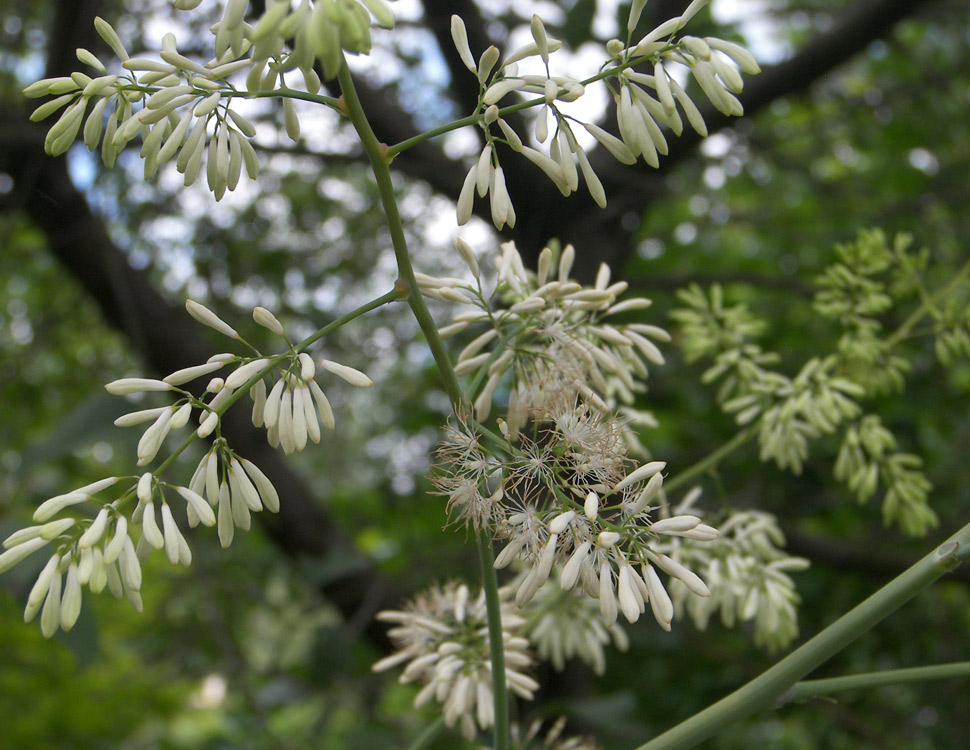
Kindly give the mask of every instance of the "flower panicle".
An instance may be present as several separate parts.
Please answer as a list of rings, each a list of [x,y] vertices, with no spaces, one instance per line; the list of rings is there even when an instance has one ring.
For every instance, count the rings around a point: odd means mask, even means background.
[[[683,78],[671,69],[686,68],[715,109],[728,116],[741,116],[744,109],[738,96],[743,88],[742,74],[753,75],[761,71],[754,57],[740,45],[715,38],[678,35],[702,3],[692,5],[686,12],[659,25],[632,46],[615,39],[605,45],[601,73],[585,82],[550,72],[550,59],[563,43],[549,36],[541,18],[533,16],[530,26],[532,41],[508,53],[498,66],[499,49],[489,46],[475,62],[462,18],[454,14],[451,20],[452,38],[460,60],[479,81],[479,122],[487,144],[468,171],[456,206],[459,226],[470,220],[475,198],[489,197],[490,216],[497,229],[515,225],[515,214],[495,144],[502,143],[529,160],[547,176],[565,197],[578,190],[581,178],[594,202],[605,209],[607,202],[605,189],[573,128],[577,124],[613,157],[625,164],[634,164],[640,157],[649,165],[658,168],[660,157],[669,154],[668,135],[681,136],[685,120],[703,138],[709,134],[701,112],[679,82]],[[595,82],[605,86],[615,103],[618,137],[592,122],[585,122],[563,112],[560,105],[578,100]],[[532,98],[530,110],[534,111],[534,139],[544,150],[529,147],[502,116],[499,104],[513,95]],[[544,73],[525,75],[519,73],[519,62],[538,57]],[[628,29],[632,33],[642,10],[642,3],[631,4]]]
[[[491,663],[486,605],[483,591],[473,597],[466,584],[453,581],[441,586],[434,586],[407,602],[401,610],[385,610],[377,615],[377,619],[394,624],[388,634],[398,651],[374,664],[373,671],[382,671],[405,664],[399,680],[403,683],[415,682],[422,686],[414,700],[416,709],[433,700],[441,704],[446,726],[458,726],[467,739],[473,739],[478,729],[486,730],[494,724]],[[501,588],[499,592],[508,689],[521,698],[531,700],[539,686],[530,673],[533,661],[527,639],[521,635],[526,621],[517,613],[510,588]]]
[[[356,54],[370,51],[370,26],[393,27],[394,15],[384,0],[303,3],[293,9],[283,0],[271,1],[253,26],[245,22],[246,0],[229,0],[220,21],[213,25],[213,58],[203,63],[181,53],[175,35],[165,34],[158,55],[130,56],[114,27],[100,17],[95,19],[95,29],[120,60],[115,72],[89,50],[77,49],[77,60],[97,73],[93,77],[83,72],[37,81],[24,89],[26,97],[55,96],[35,109],[30,119],[40,121],[63,109],[59,118],[49,130],[44,149],[53,157],[65,153],[80,136],[91,152],[100,149],[102,161],[111,169],[123,149],[140,134],[146,179],[152,179],[163,165],[173,160],[187,187],[195,183],[204,172],[206,183],[217,201],[238,186],[243,171],[253,180],[259,175],[259,162],[252,140],[256,130],[252,122],[231,106],[233,98],[271,91],[283,85],[283,72],[299,69],[307,92],[317,94],[322,83],[313,66],[320,60],[326,78],[335,77],[345,51]],[[299,119],[291,97],[283,97],[284,129],[294,141],[300,137]],[[189,11],[199,4],[197,0],[179,0],[175,6]],[[245,72],[245,90],[229,80]]]

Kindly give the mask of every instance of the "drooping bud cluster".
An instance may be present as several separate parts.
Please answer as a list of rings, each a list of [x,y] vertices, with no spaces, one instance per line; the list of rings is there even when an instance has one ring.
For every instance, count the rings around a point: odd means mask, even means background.
[[[133,377],[111,381],[105,388],[114,395],[165,393],[176,399],[169,405],[142,409],[120,416],[114,423],[122,428],[150,423],[137,443],[137,464],[142,467],[155,461],[171,432],[187,425],[194,410],[198,410],[197,438],[214,437],[211,449],[204,455],[187,486],[165,483],[159,474],[190,442],[184,442],[158,471],[146,471],[136,477],[111,477],[44,501],[33,515],[37,524],[14,533],[4,541],[5,552],[0,555],[0,573],[50,543],[57,547],[31,591],[24,617],[29,621],[41,612],[41,630],[48,638],[59,628],[70,630],[80,613],[82,586],[97,594],[107,586],[117,597],[125,596],[140,612],[141,566],[153,550],[163,550],[171,564],[190,565],[193,555],[179,525],[183,513],[188,526],[216,526],[222,547],[230,546],[236,529],[249,530],[253,513],[266,509],[278,513],[281,501],[270,480],[254,463],[233,451],[221,433],[223,413],[248,392],[254,397],[253,422],[266,427],[270,443],[290,453],[320,440],[320,421],[331,430],[334,426],[333,408],[314,379],[317,365],[357,387],[371,385],[369,378],[357,370],[329,360],[315,360],[289,343],[281,324],[267,309],[255,308],[255,321],[286,340],[288,352],[271,357],[241,357],[227,353],[213,355],[207,362],[178,370],[161,379]],[[243,342],[238,332],[206,307],[189,299],[185,308],[194,319],[230,338]],[[124,493],[108,503],[97,495],[126,478],[132,482]],[[236,365],[225,377],[212,376],[200,394],[185,389],[189,383]],[[267,395],[264,379],[279,370],[279,378]]]
[[[525,633],[534,647],[539,658],[550,663],[558,671],[562,671],[567,661],[576,658],[589,665],[596,674],[601,675],[605,671],[606,659],[605,648],[611,644],[620,651],[626,651],[629,645],[628,637],[618,622],[605,627],[596,602],[576,589],[565,591],[555,586],[542,586],[529,603],[526,610],[527,627]]]
[[[570,388],[595,411],[606,413],[618,407],[626,419],[618,425],[624,441],[637,455],[644,455],[633,426],[653,423],[650,416],[621,405],[632,405],[636,394],[644,391],[649,364],[662,365],[665,359],[654,341],[669,342],[669,334],[658,326],[637,322],[625,323],[613,322],[614,316],[650,307],[651,301],[645,298],[617,299],[629,287],[625,281],[611,283],[610,269],[603,263],[592,286],[584,286],[569,278],[576,253],[570,244],[557,255],[549,246],[540,253],[536,272],[526,269],[514,242],[505,242],[495,260],[498,281],[490,291],[484,289],[481,272],[473,250],[459,239],[459,252],[473,273],[473,280],[416,275],[423,295],[461,305],[451,324],[439,330],[443,336],[452,336],[482,322],[490,327],[465,346],[457,357],[456,373],[473,375],[474,418],[482,422],[489,417],[499,385],[510,380],[507,425],[513,440],[526,423],[532,410],[542,406],[551,382]]]
[[[705,598],[692,596],[687,580],[673,581],[670,590],[676,612],[686,612],[699,629],[705,630],[712,615],[719,613],[722,622],[728,627],[747,622],[752,623],[755,643],[774,652],[787,647],[798,634],[796,606],[800,600],[789,573],[808,569],[809,560],[786,554],[783,549],[785,539],[774,516],[765,512],[747,510],[731,512],[718,524],[721,536],[710,543],[699,544],[689,538],[671,538],[660,546],[669,565],[686,566],[701,573],[709,583],[712,595]],[[696,513],[693,506],[701,492],[696,489],[688,493],[672,512],[679,513]]]
[[[578,123],[621,163],[632,164],[641,156],[648,165],[659,167],[659,156],[669,152],[662,126],[678,137],[684,129],[679,107],[690,124],[700,135],[707,136],[707,129],[699,109],[666,66],[682,66],[689,70],[715,108],[727,115],[742,115],[743,109],[737,96],[743,84],[740,73],[755,74],[761,71],[753,56],[737,44],[710,37],[675,36],[707,1],[693,2],[682,15],[660,24],[633,46],[614,40],[607,44],[601,73],[585,81],[550,74],[550,57],[563,43],[549,36],[540,17],[534,15],[530,25],[533,41],[509,53],[498,66],[500,51],[492,45],[476,61],[470,49],[464,24],[459,16],[452,16],[451,35],[462,62],[480,82],[479,109],[486,145],[466,176],[457,205],[458,224],[469,221],[476,192],[479,198],[489,195],[492,220],[497,229],[515,224],[515,215],[495,145],[502,142],[540,168],[565,196],[579,189],[580,174],[596,204],[606,207],[606,193],[572,127]],[[586,93],[586,87],[596,81],[606,86],[617,106],[618,138],[594,123],[586,123],[562,112],[559,104],[576,101]],[[548,144],[548,154],[527,145],[500,114],[499,103],[516,93],[535,96],[534,138],[540,144]],[[539,57],[545,74],[519,75],[519,62]],[[632,33],[642,10],[642,4],[632,3],[628,28]]]
[[[217,201],[238,185],[243,169],[254,180],[260,165],[250,140],[255,134],[255,126],[231,106],[233,99],[282,87],[284,73],[298,69],[307,92],[316,94],[322,85],[313,65],[320,59],[326,78],[336,76],[345,51],[363,53],[369,52],[372,15],[379,26],[392,27],[394,19],[384,0],[303,0],[293,9],[289,0],[271,0],[255,26],[245,22],[248,0],[228,0],[222,19],[212,27],[215,55],[204,64],[181,53],[174,33],[165,34],[157,56],[131,56],[114,28],[101,17],[95,19],[95,29],[121,61],[116,73],[85,48],[77,51],[78,60],[96,72],[94,77],[78,71],[68,77],[44,79],[26,87],[26,97],[56,96],[36,109],[30,118],[37,122],[64,108],[63,114],[49,130],[44,149],[53,156],[65,153],[80,134],[90,151],[100,148],[103,162],[110,168],[127,144],[141,135],[145,178],[150,180],[161,166],[174,159],[187,187],[197,180],[205,163],[206,181]],[[291,97],[282,97],[286,133],[296,141],[301,130]],[[176,7],[190,10],[198,5],[197,0],[177,0]],[[245,91],[230,81],[234,75],[245,73]]]
[[[441,587],[435,586],[406,603],[402,611],[383,611],[376,616],[379,620],[395,624],[388,634],[399,651],[373,664],[374,671],[382,671],[402,664],[406,665],[399,679],[402,683],[415,682],[423,686],[413,702],[416,708],[434,700],[442,704],[445,722],[450,728],[458,724],[467,739],[475,737],[476,725],[484,730],[494,725],[491,660],[485,599],[483,591],[473,598],[466,585],[453,582]],[[539,684],[528,674],[532,661],[528,650],[529,642],[521,634],[525,621],[516,611],[510,589],[500,589],[502,634],[505,655],[507,688],[523,699],[531,699]]]
[[[882,508],[885,523],[897,522],[906,534],[923,535],[939,520],[927,502],[932,485],[922,471],[922,461],[918,455],[896,451],[896,440],[876,416],[865,414],[860,401],[867,396],[868,388],[883,382],[882,376],[859,378],[857,343],[861,346],[858,332],[843,336],[837,353],[809,359],[793,378],[771,368],[781,359],[777,354],[763,351],[751,338],[762,332],[766,325],[742,305],[725,305],[723,290],[716,284],[707,292],[694,284],[678,294],[685,306],[670,313],[682,326],[684,347],[689,359],[711,358],[714,364],[703,373],[703,382],[720,381],[717,399],[723,411],[734,415],[738,424],[757,429],[761,461],[773,461],[778,467],[800,473],[814,441],[824,435],[842,432],[842,443],[833,471],[863,503],[882,485],[885,489]],[[842,259],[819,278],[824,290],[815,300],[827,316],[843,315],[874,337],[880,324],[862,313],[882,308],[885,300],[877,284],[858,275],[859,266],[873,273],[888,268],[890,252],[881,234],[868,233],[851,246],[840,246]],[[866,364],[866,369],[881,369],[885,352]],[[853,289],[867,289],[868,300],[857,299]],[[897,243],[897,253],[902,253],[907,245]],[[839,285],[851,280],[848,289]],[[855,272],[843,264],[857,266]]]

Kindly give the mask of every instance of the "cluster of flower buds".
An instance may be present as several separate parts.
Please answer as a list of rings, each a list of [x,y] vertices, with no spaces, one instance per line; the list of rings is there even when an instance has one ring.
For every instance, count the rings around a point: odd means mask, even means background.
[[[334,418],[330,403],[314,379],[317,365],[356,386],[370,386],[372,381],[359,371],[329,360],[316,361],[289,343],[281,323],[267,310],[258,306],[253,313],[256,322],[285,339],[290,351],[274,357],[243,358],[227,353],[214,355],[205,363],[180,369],[163,378],[121,378],[105,385],[112,395],[164,393],[174,397],[174,404],[136,410],[118,418],[114,424],[123,427],[148,424],[137,443],[137,462],[140,467],[155,461],[171,431],[187,426],[194,410],[198,410],[197,438],[214,437],[212,448],[204,455],[187,486],[169,485],[160,479],[161,470],[141,473],[119,498],[105,503],[96,496],[123,479],[113,476],[43,502],[34,514],[35,525],[14,533],[3,543],[7,551],[0,555],[0,573],[51,542],[57,547],[30,594],[25,617],[31,621],[41,609],[41,631],[49,638],[59,627],[69,631],[80,613],[82,585],[97,593],[107,586],[117,597],[125,596],[140,611],[141,565],[153,549],[163,550],[172,564],[190,565],[193,555],[176,519],[176,506],[183,507],[188,526],[216,526],[222,547],[231,545],[236,528],[249,530],[252,513],[265,509],[278,513],[281,501],[270,480],[253,462],[236,454],[221,435],[221,419],[226,410],[247,392],[254,398],[253,424],[266,427],[270,443],[290,453],[320,440],[320,423],[333,430]],[[237,331],[202,304],[189,300],[185,308],[194,319],[233,339],[245,343]],[[226,377],[212,376],[200,396],[182,387],[232,365],[237,365]],[[283,372],[267,395],[265,377],[278,369]]]
[[[632,404],[636,393],[644,391],[648,364],[661,365],[665,359],[654,341],[669,342],[669,334],[660,327],[644,323],[609,323],[611,317],[650,306],[646,298],[617,299],[629,286],[624,282],[610,283],[610,268],[602,264],[593,286],[583,286],[569,278],[575,256],[573,246],[566,246],[557,258],[549,246],[540,253],[536,272],[526,270],[514,242],[505,242],[495,260],[497,283],[487,294],[483,287],[481,271],[473,250],[459,238],[458,251],[472,272],[472,280],[416,275],[424,295],[462,305],[451,324],[439,330],[443,336],[452,336],[477,323],[487,323],[490,328],[470,342],[458,355],[456,371],[459,375],[473,374],[478,377],[474,406],[476,419],[483,422],[491,412],[493,399],[504,379],[510,379],[507,426],[514,439],[534,408],[542,405],[550,382],[566,379],[588,403],[605,414],[619,403]],[[630,412],[621,430],[630,448],[639,445],[631,426],[649,420],[649,416]]]
[[[216,378],[207,385],[207,391],[214,394],[200,416],[199,437],[206,437],[218,427],[220,416],[226,405],[240,389],[247,388],[253,402],[252,419],[254,426],[266,428],[268,441],[274,448],[281,447],[287,455],[304,450],[308,442],[319,443],[321,437],[320,424],[333,431],[335,423],[332,407],[324,392],[315,380],[318,364],[326,371],[357,387],[370,387],[373,383],[367,375],[351,367],[325,359],[317,360],[290,345],[290,351],[282,355],[241,360],[241,364],[224,379]],[[239,334],[213,312],[199,303],[189,300],[186,304],[187,311],[197,320],[231,338],[240,339]],[[208,363],[180,371],[161,381],[175,385],[175,380],[198,376],[239,358],[221,353],[211,358]],[[290,343],[280,322],[267,308],[256,307],[253,312],[254,321]],[[268,390],[264,378],[278,369],[280,376]]]
[[[160,167],[173,159],[187,186],[193,184],[202,172],[204,160],[207,185],[218,200],[237,187],[243,170],[253,180],[260,170],[256,152],[250,140],[256,133],[252,122],[231,107],[232,98],[245,96],[229,79],[245,72],[248,92],[270,91],[282,84],[284,72],[299,68],[307,91],[315,94],[322,86],[313,64],[319,59],[328,78],[337,74],[344,50],[356,53],[370,51],[371,13],[380,26],[393,26],[393,15],[383,0],[320,0],[304,0],[293,10],[289,0],[271,0],[255,26],[244,22],[248,0],[228,0],[222,19],[212,27],[215,55],[203,64],[179,52],[175,35],[165,34],[158,57],[130,56],[115,29],[101,17],[95,19],[95,30],[121,61],[116,73],[87,49],[77,49],[78,61],[96,71],[93,77],[82,72],[38,81],[24,89],[27,97],[55,96],[36,109],[30,119],[40,122],[61,109],[65,110],[48,132],[44,149],[53,156],[65,153],[82,132],[85,145],[93,151],[99,148],[105,165],[111,167],[126,144],[141,135],[145,178],[150,180]],[[291,98],[282,96],[285,130],[294,141],[300,137],[299,121]],[[198,5],[198,0],[179,0],[175,6],[190,10]]]
[[[755,643],[774,651],[787,647],[798,634],[796,606],[799,598],[789,573],[803,571],[809,567],[808,559],[787,555],[783,549],[785,539],[774,516],[763,511],[733,511],[719,524],[720,538],[701,545],[689,537],[669,538],[661,547],[670,560],[700,572],[710,584],[712,596],[703,598],[692,596],[685,579],[672,582],[670,590],[676,612],[687,612],[698,629],[705,630],[713,613],[719,613],[721,621],[729,628],[740,622],[752,622]],[[675,513],[697,513],[693,506],[702,492],[696,487],[673,509]]]
[[[560,587],[542,586],[529,603],[526,614],[527,626],[526,633],[539,658],[550,663],[558,671],[562,671],[567,661],[577,658],[589,665],[596,674],[601,675],[605,672],[606,660],[605,648],[611,644],[620,651],[627,651],[630,641],[618,622],[608,627],[604,625],[597,602],[574,588],[564,593]]]
[[[229,449],[224,440],[218,440],[199,463],[190,481],[188,490],[196,496],[207,498],[206,513],[194,505],[188,508],[188,522],[193,528],[200,522],[209,526],[216,524],[220,543],[225,549],[232,543],[236,527],[248,532],[251,524],[251,513],[260,511],[264,508],[273,513],[279,512],[279,496],[271,482],[257,466],[247,459],[238,457]],[[213,515],[212,506],[217,509],[217,517]]]
[[[451,728],[457,724],[468,740],[475,738],[476,726],[484,730],[494,724],[491,657],[488,632],[488,620],[484,592],[472,598],[466,585],[453,582],[441,587],[435,586],[408,602],[402,611],[383,611],[376,616],[381,621],[395,623],[388,634],[398,651],[372,665],[375,672],[406,664],[400,679],[401,683],[416,682],[423,686],[414,700],[414,707],[420,707],[433,699],[442,704],[445,723]],[[531,699],[539,684],[527,673],[533,661],[528,650],[529,642],[521,633],[526,621],[516,611],[511,590],[504,588],[499,590],[507,688],[523,699]]]
[[[533,41],[511,52],[498,66],[500,52],[493,46],[485,50],[476,63],[470,49],[464,24],[459,16],[452,16],[452,39],[463,63],[478,78],[481,90],[479,108],[486,146],[467,174],[457,204],[458,224],[466,223],[471,215],[475,193],[482,199],[489,193],[492,221],[499,230],[506,224],[514,227],[515,217],[494,143],[502,142],[540,168],[565,196],[577,190],[581,174],[593,201],[605,208],[607,194],[572,129],[571,120],[580,124],[619,162],[632,165],[640,155],[650,166],[659,167],[659,156],[669,153],[663,126],[678,137],[684,129],[679,109],[702,137],[708,134],[701,112],[665,64],[680,64],[689,70],[713,106],[726,115],[743,115],[743,108],[736,96],[744,86],[740,73],[755,74],[761,71],[753,56],[737,44],[711,37],[674,36],[708,0],[693,2],[682,14],[659,25],[631,47],[615,39],[607,44],[605,68],[612,76],[596,76],[586,83],[615,77],[617,85],[609,87],[617,107],[619,139],[594,123],[585,123],[563,113],[556,102],[574,102],[586,92],[585,82],[549,73],[550,57],[562,44],[548,35],[541,19],[534,15],[530,25]],[[536,96],[535,141],[548,145],[548,155],[526,144],[501,115],[498,103],[513,93]],[[518,63],[529,58],[540,58],[546,71],[545,75],[518,75]],[[634,30],[642,10],[642,3],[632,3],[627,30]],[[649,72],[638,71],[637,67],[647,67]]]
[[[238,184],[243,168],[253,180],[258,172],[258,160],[250,139],[256,133],[252,122],[229,106],[235,91],[227,79],[250,65],[250,59],[240,59],[233,49],[227,49],[204,65],[189,59],[178,51],[174,34],[164,36],[159,59],[130,56],[114,29],[104,19],[96,18],[95,29],[121,60],[121,71],[111,74],[104,63],[87,50],[78,49],[77,58],[97,72],[95,78],[79,72],[67,77],[41,80],[24,89],[28,97],[59,95],[36,109],[30,119],[40,121],[66,106],[60,118],[49,130],[45,146],[48,153],[55,156],[66,152],[83,129],[83,142],[93,151],[99,148],[105,165],[111,168],[122,149],[139,134],[142,138],[141,154],[146,179],[151,179],[162,165],[174,159],[187,187],[200,176],[205,155],[207,183],[218,199]],[[139,103],[143,106],[137,110],[132,106]]]
[[[173,515],[171,501],[183,504],[188,516],[211,526],[217,521],[209,504],[189,488],[165,485],[148,472],[134,481],[125,493],[111,502],[104,502],[97,495],[122,480],[118,477],[110,477],[47,500],[34,512],[35,525],[17,531],[4,541],[5,552],[0,557],[0,573],[51,542],[57,548],[39,575],[29,595],[24,617],[29,622],[40,612],[42,634],[50,638],[59,628],[68,631],[74,626],[81,611],[82,587],[86,586],[95,594],[107,587],[116,598],[126,597],[138,612],[143,608],[140,592],[142,580],[141,564],[153,548],[163,549],[172,564],[190,564],[192,555]],[[56,516],[83,505],[94,507],[93,517]],[[129,518],[123,509],[132,499],[137,503]],[[155,500],[160,504],[161,529],[156,515]],[[175,497],[165,490],[174,490]]]

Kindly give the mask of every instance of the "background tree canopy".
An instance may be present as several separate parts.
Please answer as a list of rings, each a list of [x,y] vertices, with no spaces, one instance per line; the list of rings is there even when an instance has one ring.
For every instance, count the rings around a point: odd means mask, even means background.
[[[284,499],[282,510],[224,552],[200,537],[191,569],[177,570],[155,559],[141,617],[109,598],[87,597],[78,627],[49,644],[19,617],[40,560],[0,578],[0,723],[7,748],[403,748],[431,718],[409,708],[415,691],[368,669],[388,649],[386,629],[373,614],[432,582],[476,574],[477,558],[461,529],[447,528],[443,502],[425,479],[437,431],[449,409],[422,339],[408,316],[390,305],[327,340],[335,359],[367,370],[377,385],[365,393],[336,393],[338,429],[319,449],[284,461],[240,415],[225,425],[234,445],[266,471]],[[199,362],[220,346],[183,313],[185,296],[203,301],[257,342],[262,334],[248,314],[257,303],[275,311],[298,337],[392,286],[397,271],[363,154],[336,115],[308,113],[298,145],[286,141],[275,105],[253,105],[265,169],[255,183],[217,205],[200,185],[185,191],[172,170],[144,184],[136,148],[110,173],[80,145],[57,160],[44,155],[45,123],[33,124],[21,88],[38,77],[70,74],[77,46],[102,51],[92,20],[103,15],[139,50],[173,28],[187,49],[209,32],[185,27],[166,2],[123,3],[106,0],[8,0],[0,15],[0,423],[0,534],[21,526],[41,499],[102,476],[129,472],[135,442],[110,425],[129,405],[104,393],[101,383],[136,372],[159,375]],[[668,318],[681,286],[719,283],[730,303],[743,303],[769,324],[759,343],[782,357],[779,369],[793,376],[807,359],[831,351],[840,329],[813,311],[814,280],[837,259],[832,248],[868,227],[908,233],[931,253],[926,287],[937,289],[970,257],[970,116],[970,17],[960,0],[714,0],[693,31],[745,42],[761,60],[764,73],[746,81],[741,121],[704,110],[711,138],[677,138],[658,169],[623,166],[592,153],[610,203],[601,211],[584,192],[565,198],[528,161],[507,159],[507,176],[519,219],[511,235],[531,260],[551,237],[577,245],[577,273],[588,281],[603,261],[655,303],[645,320],[679,330]],[[914,363],[903,391],[892,389],[870,402],[905,450],[922,456],[939,525],[920,540],[883,526],[877,501],[861,504],[831,473],[839,441],[823,437],[799,476],[762,463],[749,444],[697,479],[707,503],[764,509],[779,516],[791,553],[811,559],[812,569],[797,576],[801,636],[816,632],[967,521],[970,366],[965,359],[942,368],[929,339],[917,335],[904,344]],[[580,57],[586,40],[614,36],[624,4],[593,0],[531,4],[401,1],[401,27],[352,67],[379,138],[390,144],[474,110],[479,90],[449,41],[450,14],[464,17],[473,51],[523,38],[533,11]],[[577,730],[595,734],[607,748],[632,747],[711,702],[773,663],[743,627],[697,630],[684,620],[668,635],[646,621],[629,628],[630,651],[598,677],[574,664],[553,681],[544,708],[569,714]],[[759,714],[709,742],[712,748],[959,748],[969,733],[965,681],[884,688]],[[832,675],[963,660],[970,624],[969,570],[959,569],[823,668]],[[430,140],[395,159],[397,186],[418,271],[453,267],[454,202],[478,145],[467,133]],[[700,377],[705,368],[670,347],[642,403],[660,423],[643,440],[672,467],[690,465],[729,440],[738,429]],[[650,0],[640,24],[646,29],[683,10],[684,0]],[[482,248],[495,240],[484,216],[468,230]],[[899,307],[879,318],[892,331],[910,311]],[[446,734],[437,747],[458,747],[461,739]],[[189,474],[199,455],[181,461]]]

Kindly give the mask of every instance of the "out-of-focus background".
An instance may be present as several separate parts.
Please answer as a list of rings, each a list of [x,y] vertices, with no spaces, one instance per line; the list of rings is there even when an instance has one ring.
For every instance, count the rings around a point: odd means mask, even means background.
[[[404,748],[436,714],[410,709],[415,690],[368,668],[390,648],[373,613],[432,582],[476,576],[477,558],[462,529],[446,528],[443,500],[428,493],[429,455],[448,408],[422,339],[402,307],[392,306],[359,320],[325,341],[325,356],[365,370],[377,384],[366,391],[330,387],[338,428],[315,449],[283,461],[240,419],[232,444],[273,476],[285,508],[223,551],[205,528],[192,533],[193,566],[175,570],[158,554],[147,565],[143,616],[108,596],[87,596],[76,629],[47,643],[20,615],[41,561],[29,560],[0,578],[0,746],[13,749]],[[254,304],[274,310],[296,338],[392,286],[396,272],[373,183],[353,136],[334,114],[303,106],[303,137],[295,146],[284,136],[279,109],[262,101],[244,109],[257,124],[263,172],[217,204],[202,184],[184,190],[172,165],[146,184],[134,145],[110,172],[80,143],[57,160],[44,155],[45,123],[33,124],[20,89],[37,78],[79,70],[75,47],[112,58],[92,27],[95,14],[110,20],[133,53],[152,48],[171,30],[185,52],[205,53],[219,4],[205,1],[196,15],[178,13],[162,0],[5,0],[0,7],[0,537],[25,524],[39,501],[106,475],[133,473],[135,434],[111,426],[132,404],[103,392],[103,382],[134,373],[158,376],[201,361],[226,344],[183,314],[184,297],[199,299],[256,341],[269,341],[249,317]],[[576,243],[578,273],[589,281],[601,261],[655,303],[641,319],[677,331],[667,316],[682,285],[715,283],[770,322],[761,346],[782,354],[781,369],[793,375],[809,357],[828,352],[838,333],[811,310],[813,279],[834,261],[833,246],[869,226],[910,234],[933,254],[928,287],[941,286],[970,253],[970,14],[961,0],[715,0],[692,22],[694,34],[720,36],[747,45],[763,65],[762,75],[746,78],[741,121],[704,109],[712,137],[674,139],[658,171],[593,156],[611,202],[603,212],[582,192],[566,200],[526,159],[502,159],[519,219],[509,237],[533,260],[550,237]],[[755,507],[778,515],[792,553],[812,560],[811,571],[798,574],[801,638],[816,632],[967,521],[970,367],[964,360],[942,369],[925,339],[909,343],[914,365],[905,389],[870,402],[907,450],[923,457],[940,526],[921,540],[882,525],[877,500],[863,506],[831,474],[837,441],[821,439],[800,477],[761,463],[750,445],[699,480],[707,507]],[[472,111],[478,88],[449,43],[450,14],[463,15],[473,51],[524,44],[533,12],[566,44],[560,56],[582,74],[592,58],[588,42],[616,37],[629,5],[605,0],[526,3],[400,0],[395,32],[376,32],[374,53],[351,62],[379,138],[389,144]],[[726,693],[773,663],[744,627],[697,630],[685,619],[667,635],[646,617],[628,630],[630,653],[609,658],[605,676],[571,664],[540,704],[518,706],[521,717],[569,715],[574,731],[595,734],[607,748],[631,748]],[[960,748],[969,734],[967,682],[951,681],[850,693],[754,716],[708,743],[711,748]],[[958,570],[823,667],[824,676],[963,660],[970,632],[970,575]],[[465,172],[481,147],[472,131],[438,138],[401,155],[393,166],[417,270],[459,273],[453,206]],[[660,422],[642,438],[673,474],[726,442],[737,429],[674,345],[641,402]],[[684,0],[650,0],[640,23],[644,31],[684,9]],[[497,240],[484,214],[461,233],[477,248],[496,250]],[[444,734],[436,747],[461,747],[458,735]],[[187,480],[200,454],[179,462]],[[909,311],[884,315],[889,330]]]

